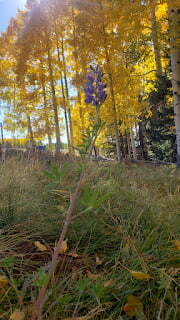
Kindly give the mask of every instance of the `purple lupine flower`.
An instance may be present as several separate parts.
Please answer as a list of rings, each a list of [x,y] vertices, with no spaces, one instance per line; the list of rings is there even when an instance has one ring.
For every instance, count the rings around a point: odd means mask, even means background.
[[[86,95],[85,103],[90,104],[88,103],[92,103],[93,97],[89,95]]]
[[[94,74],[93,72],[90,72],[87,76],[88,81],[90,82],[94,82],[95,79]]]
[[[103,77],[104,75],[99,66],[98,65],[95,67],[90,67],[92,71],[88,73],[87,77],[87,81],[86,86],[84,90],[86,96],[85,101],[86,104],[92,103],[95,107],[99,107],[105,100],[107,96],[106,91],[106,85],[103,81]]]

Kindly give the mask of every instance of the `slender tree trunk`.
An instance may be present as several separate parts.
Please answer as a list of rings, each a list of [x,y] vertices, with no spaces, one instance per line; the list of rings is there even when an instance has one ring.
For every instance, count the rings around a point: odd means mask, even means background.
[[[179,166],[180,168],[180,45],[179,41],[180,33],[180,5],[178,6],[173,3],[173,1],[169,1],[169,20],[171,44],[171,58],[172,80],[173,95],[174,105],[175,122],[176,130],[176,134],[177,154],[177,166]]]
[[[31,121],[31,119],[29,115],[27,115],[28,126],[28,130],[31,146],[33,146],[35,144],[33,132]]]
[[[69,91],[67,78],[66,63],[65,55],[64,50],[64,40],[62,37],[61,42],[62,57],[63,61],[63,69],[64,77],[65,87],[66,95],[66,99],[68,106],[69,123],[70,131],[71,142],[71,146],[75,145],[74,144],[73,129],[73,127],[71,113],[69,99]]]
[[[133,157],[133,159],[137,160],[137,155],[135,142],[133,129],[131,127],[130,132],[130,138],[132,151]]]
[[[75,67],[76,79],[78,75],[78,64],[77,53],[76,36],[76,28],[75,17],[73,5],[73,3],[71,0],[71,5],[72,11],[71,9],[72,14],[73,28],[73,39],[74,53]],[[83,134],[84,132],[84,121],[83,108],[81,106],[81,91],[78,85],[76,85],[77,90],[77,94],[79,106],[79,114],[81,122],[82,132]]]
[[[60,72],[61,89],[63,101],[64,113],[65,120],[66,132],[68,146],[68,150],[71,151],[71,144],[70,140],[69,125],[68,119],[67,108],[68,108],[66,99],[64,85],[63,81],[63,77],[61,70]],[[61,69],[61,65],[60,50],[58,42],[58,38],[57,33],[56,31],[56,38],[57,46],[56,44],[57,48],[58,58],[59,65],[60,71]]]
[[[41,72],[40,75],[40,79],[42,90],[44,105],[44,111],[45,123],[46,131],[48,139],[48,144],[50,148],[52,144],[51,131],[48,115],[47,110],[48,106],[47,101],[46,89],[44,77],[43,63],[41,59],[40,60],[40,68]]]
[[[125,155],[125,159],[127,159],[129,155],[128,140],[128,135],[126,132],[123,138],[124,142],[124,149]]]
[[[154,52],[155,58],[156,70],[156,74],[157,78],[160,78],[162,75],[162,67],[160,51],[159,43],[158,38],[158,32],[156,16],[156,12],[155,5],[151,10],[151,14],[152,32],[152,37]]]
[[[132,157],[131,144],[130,137],[130,133],[128,132],[126,133],[127,137],[127,141],[128,153],[128,158],[130,159]]]
[[[139,124],[139,138],[140,144],[141,154],[144,160],[147,160],[148,158],[147,148],[146,144],[145,133],[145,127],[143,121],[140,121]]]
[[[4,144],[4,139],[3,128],[3,124],[4,123],[0,122],[0,127],[1,137],[2,147]]]
[[[44,113],[46,126],[46,130],[48,139],[48,144],[50,148],[52,144],[51,131],[51,130],[48,117],[47,110],[47,101],[46,92],[45,83],[42,81],[41,83],[43,91],[44,108]]]
[[[123,137],[121,133],[119,136],[119,143],[121,151],[121,159],[125,158],[124,145]]]
[[[116,146],[117,158],[119,162],[122,158],[120,145],[120,141],[118,124],[117,117],[116,104],[114,90],[113,80],[111,66],[110,58],[108,50],[107,41],[106,29],[105,28],[104,21],[103,6],[101,0],[99,0],[100,10],[101,8],[102,20],[102,34],[104,42],[104,45],[105,57],[108,70],[108,76],[109,80],[110,92],[112,104],[112,108],[114,116],[114,126],[115,134]]]
[[[52,60],[49,43],[49,40],[47,40],[47,46],[48,62],[49,74],[50,78],[50,82],[52,94],[53,107],[54,115],[55,124],[56,142],[56,153],[58,154],[60,150],[61,145],[60,134],[59,118],[58,111],[58,107],[57,102],[55,89],[54,78],[52,66]],[[48,34],[47,37],[48,39]]]
[[[65,94],[64,89],[63,79],[61,75],[61,88],[64,104],[64,113],[65,119],[66,131],[68,146],[68,150],[71,151],[71,143],[70,139],[69,126],[68,116],[66,102]]]

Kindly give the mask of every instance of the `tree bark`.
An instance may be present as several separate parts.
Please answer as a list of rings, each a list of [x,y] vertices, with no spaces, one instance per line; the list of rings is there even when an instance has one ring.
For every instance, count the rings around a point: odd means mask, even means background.
[[[135,142],[133,129],[131,127],[130,132],[130,138],[132,151],[133,159],[137,160],[137,155]]]
[[[42,90],[44,105],[44,111],[45,123],[46,131],[48,139],[48,144],[50,148],[52,144],[51,131],[49,120],[47,112],[47,106],[48,108],[47,100],[46,89],[44,77],[43,63],[41,59],[40,60],[40,79]]]
[[[102,34],[104,42],[104,45],[105,57],[108,70],[108,74],[110,90],[111,99],[112,103],[112,107],[114,115],[114,126],[115,134],[116,146],[117,158],[119,162],[122,158],[121,150],[120,145],[120,141],[118,124],[117,117],[116,104],[114,90],[113,80],[111,66],[110,58],[107,45],[107,41],[106,30],[104,22],[103,6],[101,0],[99,0],[99,3],[102,14]]]
[[[52,66],[52,60],[49,43],[49,41],[47,38],[47,46],[48,62],[49,74],[50,78],[50,82],[52,94],[53,109],[54,113],[55,126],[56,142],[56,153],[58,154],[60,150],[61,145],[60,134],[59,117],[58,112],[58,108],[56,96],[55,86],[54,82],[54,78]],[[48,35],[47,36],[48,38]]]
[[[171,58],[172,80],[173,95],[174,105],[174,113],[176,130],[176,134],[177,156],[177,166],[179,166],[180,168],[180,45],[179,41],[180,31],[180,4],[179,6],[175,5],[173,5],[173,1],[169,1],[169,22],[170,30]]]
[[[71,149],[70,135],[69,130],[69,124],[68,119],[67,108],[68,108],[66,99],[64,85],[63,80],[63,76],[61,70],[60,72],[61,89],[62,94],[64,110],[65,124],[66,128],[66,132],[68,147],[69,152]],[[61,69],[61,65],[60,50],[58,40],[57,32],[55,32],[56,34],[57,50],[58,56],[59,68]]]
[[[31,146],[33,146],[35,144],[34,139],[33,131],[31,121],[31,119],[29,115],[27,115],[28,126],[28,130]]]
[[[64,51],[64,40],[62,37],[61,42],[62,57],[63,61],[63,69],[64,77],[65,87],[66,95],[66,99],[68,106],[69,125],[70,129],[71,145],[72,146],[74,145],[73,128],[71,113],[69,101],[69,91],[67,77],[66,65],[66,61]]]
[[[44,113],[46,126],[46,130],[48,139],[48,144],[50,148],[52,144],[51,132],[50,132],[51,130],[48,117],[47,110],[47,102],[46,91],[45,84],[42,80],[42,84],[41,82],[43,91],[44,109]]]
[[[139,138],[140,144],[141,154],[143,158],[143,160],[148,160],[148,156],[146,143],[145,134],[145,127],[143,121],[140,121],[139,124]]]
[[[77,56],[76,51],[77,53],[76,36],[76,28],[75,17],[73,5],[73,3],[71,0],[71,5],[72,11],[71,9],[72,14],[73,28],[73,44],[75,53],[74,56],[75,63],[75,67],[76,79],[78,75],[78,63]],[[84,132],[85,127],[84,125],[84,121],[83,108],[81,106],[81,90],[78,85],[76,85],[77,91],[77,95],[79,106],[79,114],[81,121],[81,130],[83,134]]]

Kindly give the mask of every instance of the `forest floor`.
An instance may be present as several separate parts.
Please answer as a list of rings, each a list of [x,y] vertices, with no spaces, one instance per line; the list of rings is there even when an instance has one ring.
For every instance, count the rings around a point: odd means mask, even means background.
[[[93,163],[88,168],[89,174],[79,199],[75,214],[77,218],[73,219],[61,252],[59,256],[59,262],[56,273],[48,288],[45,302],[43,319],[56,320],[86,320],[90,319],[113,320],[123,319],[170,320],[180,319],[178,290],[179,286],[178,277],[180,269],[179,258],[180,242],[179,235],[180,227],[179,223],[180,203],[180,171],[172,166],[152,167],[141,164],[128,165],[113,163]],[[71,162],[64,164],[61,169],[55,165],[48,167],[37,162],[31,163],[12,159],[0,164],[0,319],[6,320],[10,319],[15,320],[31,319],[32,305],[40,288],[46,279],[46,275],[55,244],[59,237],[70,200],[70,192],[75,189],[82,166],[79,162]]]

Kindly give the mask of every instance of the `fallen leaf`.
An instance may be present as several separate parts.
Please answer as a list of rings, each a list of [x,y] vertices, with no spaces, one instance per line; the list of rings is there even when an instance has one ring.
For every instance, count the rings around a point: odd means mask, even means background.
[[[97,255],[96,257],[96,264],[98,265],[102,265],[103,261],[103,259],[100,259]]]
[[[175,240],[175,245],[178,251],[179,249],[180,251],[180,240]]]
[[[94,280],[96,280],[100,278],[102,276],[99,274],[94,274],[89,271],[87,271],[87,275],[89,279]]]
[[[0,274],[0,288],[2,288],[6,287],[8,283],[8,279],[4,276],[1,276]]]
[[[124,305],[123,310],[128,316],[135,316],[143,312],[143,304],[141,302],[136,296],[131,295],[127,297],[127,303]]]
[[[62,254],[63,254],[67,251],[68,247],[67,244],[67,240],[64,240],[62,243],[60,250],[59,248],[59,253]]]
[[[8,283],[8,279],[4,276],[1,276],[0,274],[0,294],[4,294],[5,290],[6,286],[7,288]]]
[[[103,283],[104,288],[105,287],[112,287],[114,285],[114,281],[111,279],[106,281]]]
[[[70,255],[69,256],[76,258],[80,257],[79,256],[77,253],[73,252],[68,254]]]
[[[139,280],[148,280],[152,278],[149,274],[141,272],[135,271],[131,271],[132,276],[136,279]]]
[[[10,320],[24,320],[25,318],[25,313],[24,312],[17,309],[17,311],[16,309],[10,317]]]
[[[42,251],[47,251],[47,249],[45,245],[44,245],[39,241],[35,241],[34,244],[39,251],[44,252]]]

